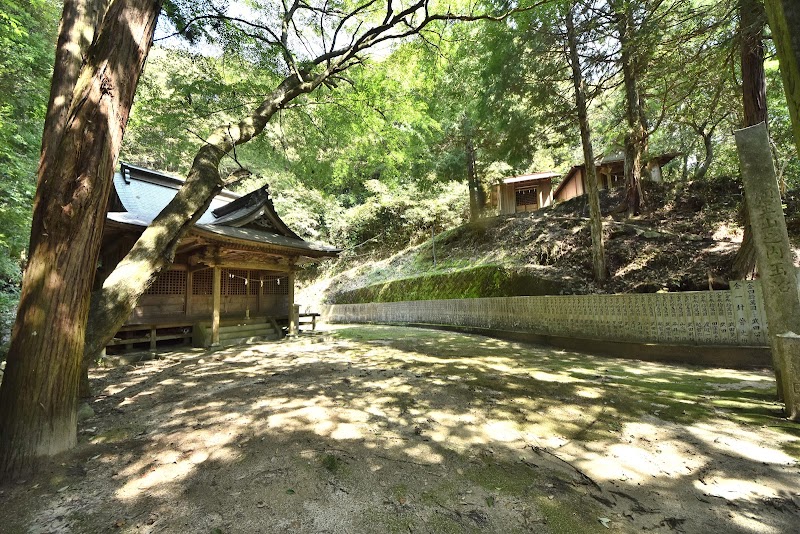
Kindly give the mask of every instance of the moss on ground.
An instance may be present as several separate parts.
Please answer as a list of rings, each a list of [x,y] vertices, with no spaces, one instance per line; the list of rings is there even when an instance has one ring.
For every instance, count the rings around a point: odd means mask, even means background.
[[[419,360],[410,359],[403,361],[403,367],[419,374],[443,376],[468,386],[467,392],[478,402],[490,402],[494,395],[519,400],[521,408],[514,412],[505,409],[502,414],[520,425],[535,424],[549,428],[547,409],[566,401],[585,410],[586,419],[558,423],[558,433],[568,439],[599,441],[610,440],[624,422],[640,420],[643,415],[653,415],[663,420],[679,424],[690,424],[722,417],[741,424],[774,426],[782,420],[781,406],[776,400],[774,383],[765,382],[763,387],[736,387],[743,379],[703,367],[664,365],[583,355],[487,338],[478,338],[438,330],[388,326],[356,326],[336,330],[335,337],[360,341],[381,341],[388,347],[425,357]],[[487,358],[494,358],[508,369],[499,372],[485,365]],[[792,424],[777,426],[791,432]],[[799,447],[789,446],[795,456]],[[398,408],[406,403],[398,399]],[[588,390],[592,395],[582,396]]]

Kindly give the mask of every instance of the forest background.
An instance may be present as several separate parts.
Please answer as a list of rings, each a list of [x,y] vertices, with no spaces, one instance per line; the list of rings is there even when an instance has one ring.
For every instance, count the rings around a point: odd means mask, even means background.
[[[238,148],[235,156],[252,174],[235,187],[243,192],[269,182],[276,208],[289,225],[306,238],[328,242],[343,248],[345,261],[401,247],[462,223],[469,217],[468,169],[471,161],[484,191],[501,177],[550,169],[562,172],[581,161],[581,149],[564,34],[557,17],[546,6],[499,22],[464,24],[443,21],[411,40],[382,48],[331,86],[297,99],[268,124],[265,134]],[[654,155],[667,152],[681,155],[665,168],[665,180],[680,184],[695,180],[716,180],[738,175],[738,163],[730,131],[742,125],[741,17],[744,0],[705,1],[636,1],[634,46],[642,116],[647,128],[646,152]],[[194,45],[174,38],[174,18],[162,21],[137,94],[120,160],[185,176],[196,150],[214,127],[235,120],[282,79],[279,63],[271,52],[258,47],[246,34],[228,29],[223,22],[192,36]],[[30,229],[31,206],[61,4],[50,0],[6,1],[0,7],[0,46],[8,52],[0,60],[0,210],[0,341],[6,342],[13,317]],[[614,20],[599,2],[580,19],[581,60],[588,91],[595,154],[602,156],[622,153],[627,130],[619,44],[614,35]],[[778,67],[767,29],[765,64],[770,131],[777,171],[785,188],[800,186],[800,171]],[[213,2],[192,2],[194,13],[215,12]],[[239,165],[230,158],[225,164],[233,170]]]

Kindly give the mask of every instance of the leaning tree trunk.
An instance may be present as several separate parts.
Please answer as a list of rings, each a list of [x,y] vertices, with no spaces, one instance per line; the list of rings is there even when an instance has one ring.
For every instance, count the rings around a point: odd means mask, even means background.
[[[603,284],[607,278],[607,268],[604,249],[602,219],[593,150],[591,142],[591,132],[588,117],[584,81],[579,60],[576,35],[571,6],[566,14],[566,24],[573,83],[575,91],[575,97],[586,171],[590,217],[590,230],[592,242],[592,258],[595,281],[599,284]]]
[[[800,4],[795,0],[765,0],[766,12],[779,61],[780,69],[792,124],[795,142],[798,153],[800,156],[800,32],[796,29],[800,27]]]
[[[714,130],[713,128],[708,132],[703,132],[702,129],[697,130],[703,140],[705,153],[705,157],[702,163],[693,176],[693,180],[702,180],[705,176],[709,168],[714,156],[713,147],[713,134]]]
[[[106,7],[105,2],[84,3],[67,0],[64,9],[39,167],[28,262],[23,279],[21,296],[0,394],[0,478],[9,479],[31,470],[39,457],[52,455],[76,445],[76,406],[79,375],[90,294],[100,247],[108,196],[117,157],[138,80],[151,42],[161,2],[151,0],[121,0]],[[102,19],[95,31],[93,24]]]
[[[638,87],[634,37],[634,23],[632,8],[629,1],[624,0],[618,4],[616,10],[618,37],[621,48],[621,60],[625,93],[625,107],[628,132],[625,138],[625,149],[626,209],[628,216],[638,214],[641,210],[643,199],[641,180],[642,156],[642,147],[645,135],[639,107],[640,101]]]
[[[741,44],[740,48],[742,75],[742,88],[744,119],[743,128],[767,121],[766,80],[764,66],[764,48],[762,35],[766,20],[764,7],[759,0],[740,0],[740,8]],[[752,230],[745,198],[743,207],[741,211],[744,230],[742,243],[733,261],[733,270],[736,278],[745,278],[756,270],[756,252],[752,234]]]
[[[208,138],[195,157],[186,181],[173,199],[145,230],[129,252],[106,279],[101,289],[93,293],[83,361],[83,375],[87,371],[90,363],[107,344],[129,316],[138,300],[161,271],[172,263],[176,247],[193,223],[205,212],[214,196],[226,185],[218,172],[221,159],[238,145],[244,144],[263,131],[272,116],[286,104],[302,94],[311,92],[330,76],[331,68],[305,80],[295,75],[286,78],[252,114],[235,126],[224,125]]]

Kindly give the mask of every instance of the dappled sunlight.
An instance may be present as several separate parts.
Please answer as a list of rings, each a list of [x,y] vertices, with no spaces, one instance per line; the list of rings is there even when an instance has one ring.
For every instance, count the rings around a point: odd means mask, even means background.
[[[599,500],[575,501],[576,510],[616,501],[615,508],[593,515],[625,518],[632,501],[619,498],[613,491],[635,496],[643,510],[662,510],[660,518],[681,517],[686,506],[706,510],[708,498],[757,506],[760,499],[776,498],[794,490],[797,480],[795,459],[781,447],[791,447],[796,437],[758,425],[746,426],[720,412],[718,403],[740,400],[742,414],[768,403],[753,392],[770,386],[769,372],[714,370],[596,357],[449,332],[383,327],[361,327],[213,352],[173,354],[168,359],[101,373],[118,378],[94,404],[103,415],[84,433],[91,472],[104,473],[112,482],[113,501],[133,508],[167,502],[170,509],[212,505],[199,496],[204,492],[219,492],[227,507],[271,507],[274,501],[291,508],[304,501],[335,508],[345,501],[360,510],[358,498],[390,510],[415,513],[428,503],[459,510],[462,497],[476,496],[469,502],[499,504],[480,513],[491,514],[507,508],[496,488],[514,488],[513,501],[533,504],[559,488],[573,492],[600,491]],[[745,528],[755,512],[717,516],[712,519]],[[583,486],[578,471],[591,479],[599,490]],[[455,493],[423,497],[435,488]]]
[[[598,399],[602,398],[603,394],[602,390],[598,388],[581,387],[575,390],[575,394],[581,397],[589,399]]]
[[[540,371],[537,371],[530,374],[531,378],[538,381],[549,382],[569,383],[570,382],[579,382],[582,381],[578,378],[573,377],[567,374],[557,373],[559,374]]]
[[[712,475],[705,479],[706,483],[699,481],[694,482],[695,487],[710,496],[722,498],[728,500],[744,498],[763,497],[775,497],[780,493],[773,488],[769,488],[755,481],[721,476]]]
[[[717,242],[721,241],[730,240],[741,241],[743,232],[743,230],[739,225],[735,225],[729,222],[720,222],[713,231],[712,236],[713,241]],[[722,242],[717,244],[718,248],[727,245],[728,247],[731,244]]]
[[[765,525],[760,517],[754,514],[747,514],[736,510],[732,510],[728,512],[729,519],[731,523],[745,532],[752,532],[762,534],[783,534],[787,532],[779,527],[772,527],[769,525]]]
[[[517,424],[506,420],[501,421],[491,420],[483,425],[483,431],[488,441],[495,440],[501,442],[512,442],[520,439],[521,435]]]
[[[797,465],[797,460],[782,451],[774,449],[774,443],[764,443],[764,439],[760,433],[752,432],[726,421],[716,421],[714,425],[706,423],[698,423],[688,427],[686,431],[697,438],[703,440],[708,446],[745,459],[766,464],[789,465],[793,466]],[[775,439],[781,439],[778,435],[774,434]]]

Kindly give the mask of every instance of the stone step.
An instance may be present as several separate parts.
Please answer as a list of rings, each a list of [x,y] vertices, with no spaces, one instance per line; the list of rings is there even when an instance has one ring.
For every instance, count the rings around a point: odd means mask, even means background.
[[[280,339],[277,334],[273,334],[273,335],[245,337],[226,339],[220,338],[220,346],[229,346],[250,343],[255,343],[265,341],[274,341]]]
[[[245,332],[237,331],[220,331],[220,341],[224,341],[232,339],[258,337],[277,336],[277,334],[274,330],[270,329],[260,329],[262,330],[249,331]]]

